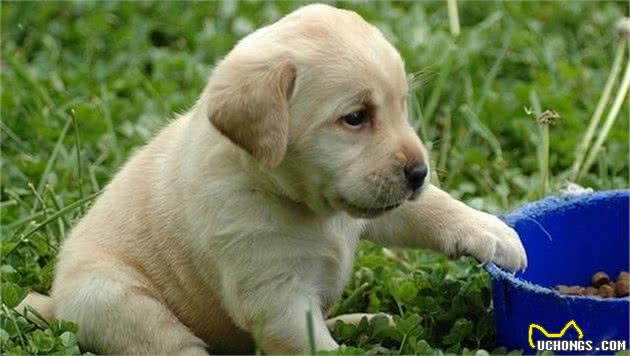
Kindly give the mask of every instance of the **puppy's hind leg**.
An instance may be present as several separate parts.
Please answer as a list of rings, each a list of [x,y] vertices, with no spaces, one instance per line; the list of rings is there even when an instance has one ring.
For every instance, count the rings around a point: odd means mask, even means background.
[[[33,322],[42,325],[43,323],[42,318],[46,321],[50,321],[55,318],[54,303],[52,298],[35,292],[30,292],[27,296],[16,308],[17,311]],[[30,312],[29,307],[36,311],[40,315],[34,315]]]
[[[110,270],[93,271],[74,277],[66,281],[60,277],[53,289],[53,296],[55,300],[57,317],[76,322],[79,327],[78,336],[80,346],[88,350],[109,354],[148,354],[207,355],[204,342],[193,334],[187,327],[180,322],[167,306],[157,298],[147,284],[133,276],[129,271],[114,271]]]

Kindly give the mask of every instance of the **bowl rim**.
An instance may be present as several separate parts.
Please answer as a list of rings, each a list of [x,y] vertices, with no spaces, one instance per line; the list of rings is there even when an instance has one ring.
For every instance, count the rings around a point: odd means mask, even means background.
[[[575,206],[581,204],[585,201],[591,201],[614,197],[630,197],[630,189],[620,189],[576,194],[553,195],[534,202],[528,203],[501,217],[508,225],[512,225],[518,220],[525,216],[538,216],[546,212],[559,207],[566,207]],[[488,262],[484,267],[493,280],[504,280],[511,284],[518,289],[524,290],[531,293],[548,295],[555,298],[566,300],[593,301],[599,303],[618,303],[616,304],[630,303],[630,296],[618,298],[599,298],[591,296],[582,296],[564,295],[551,288],[530,282],[500,268],[492,262]]]

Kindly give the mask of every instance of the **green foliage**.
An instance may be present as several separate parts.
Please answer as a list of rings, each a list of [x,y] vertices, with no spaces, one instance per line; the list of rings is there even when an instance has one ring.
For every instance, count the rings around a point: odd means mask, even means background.
[[[44,327],[41,327],[29,321],[23,316],[3,305],[2,312],[2,318],[0,321],[0,344],[3,354],[12,355],[51,355],[49,354],[77,355],[81,354],[76,336],[77,326],[70,322],[58,320],[53,321]]]
[[[2,299],[0,339],[3,354],[78,354],[74,325],[56,321],[42,328],[11,310],[29,289],[46,293],[50,287],[59,244],[123,161],[176,113],[185,111],[197,98],[217,60],[226,54],[239,38],[299,6],[301,2],[5,2],[1,2],[1,130],[0,255],[0,276]],[[541,180],[538,153],[542,142],[540,128],[523,108],[558,111],[561,121],[549,129],[548,186],[552,193],[562,184],[574,159],[574,152],[594,110],[613,60],[615,41],[611,31],[616,20],[628,12],[628,2],[533,2],[459,1],[461,35],[456,38],[449,34],[446,2],[357,2],[337,4],[357,11],[380,28],[401,53],[417,85],[409,99],[411,120],[432,153],[432,165],[438,173],[434,181],[469,204],[498,214],[529,200]],[[378,319],[355,326],[337,325],[334,336],[346,346],[337,353],[487,354],[508,352],[495,344],[488,276],[470,259],[450,261],[424,251],[407,251],[402,262],[386,257],[378,247],[362,243],[352,280],[334,313],[386,311],[397,316],[395,328]],[[596,189],[628,188],[628,120],[617,121],[598,163],[578,182]],[[629,117],[627,104],[619,115]]]
[[[381,248],[369,243],[362,244],[355,266],[352,282],[348,287],[340,304],[352,297],[353,303],[349,308],[335,313],[369,312],[374,313],[383,311],[395,315],[396,325],[390,327],[386,319],[380,318],[362,322],[358,327],[337,323],[333,335],[339,342],[361,348],[365,352],[414,354],[433,353],[433,348],[439,347],[443,352],[462,353],[466,349],[495,349],[493,318],[490,305],[489,277],[470,258],[450,262],[443,256],[425,251],[410,251],[406,253],[404,264],[384,256]]]

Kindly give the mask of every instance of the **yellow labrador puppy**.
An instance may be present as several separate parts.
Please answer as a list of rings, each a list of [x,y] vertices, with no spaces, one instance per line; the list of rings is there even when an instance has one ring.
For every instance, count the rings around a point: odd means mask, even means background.
[[[51,297],[33,294],[25,301],[49,316],[78,322],[80,345],[89,350],[112,354],[166,354],[251,353],[259,317],[266,315],[261,339],[265,353],[300,353],[307,350],[306,313],[312,311],[317,349],[334,349],[338,346],[326,327],[326,309],[339,298],[349,278],[358,238],[365,238],[387,246],[428,247],[453,256],[468,254],[483,262],[493,261],[511,271],[526,267],[526,254],[516,233],[495,217],[469,207],[428,183],[428,154],[408,121],[407,105],[408,86],[402,58],[377,29],[355,13],[323,5],[309,5],[242,39],[216,68],[199,100],[190,111],[172,122],[127,162],[62,246]]]

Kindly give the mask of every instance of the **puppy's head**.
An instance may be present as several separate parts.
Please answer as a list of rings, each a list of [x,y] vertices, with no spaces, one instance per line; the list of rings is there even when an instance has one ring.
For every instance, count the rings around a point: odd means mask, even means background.
[[[296,11],[272,25],[258,30],[241,41],[217,67],[206,90],[210,122],[222,133],[262,165],[286,194],[303,201],[316,211],[343,210],[357,217],[374,217],[418,196],[428,179],[428,157],[424,147],[407,119],[407,82],[403,63],[397,51],[385,40],[380,31],[366,22],[356,13],[323,5],[310,5]]]

